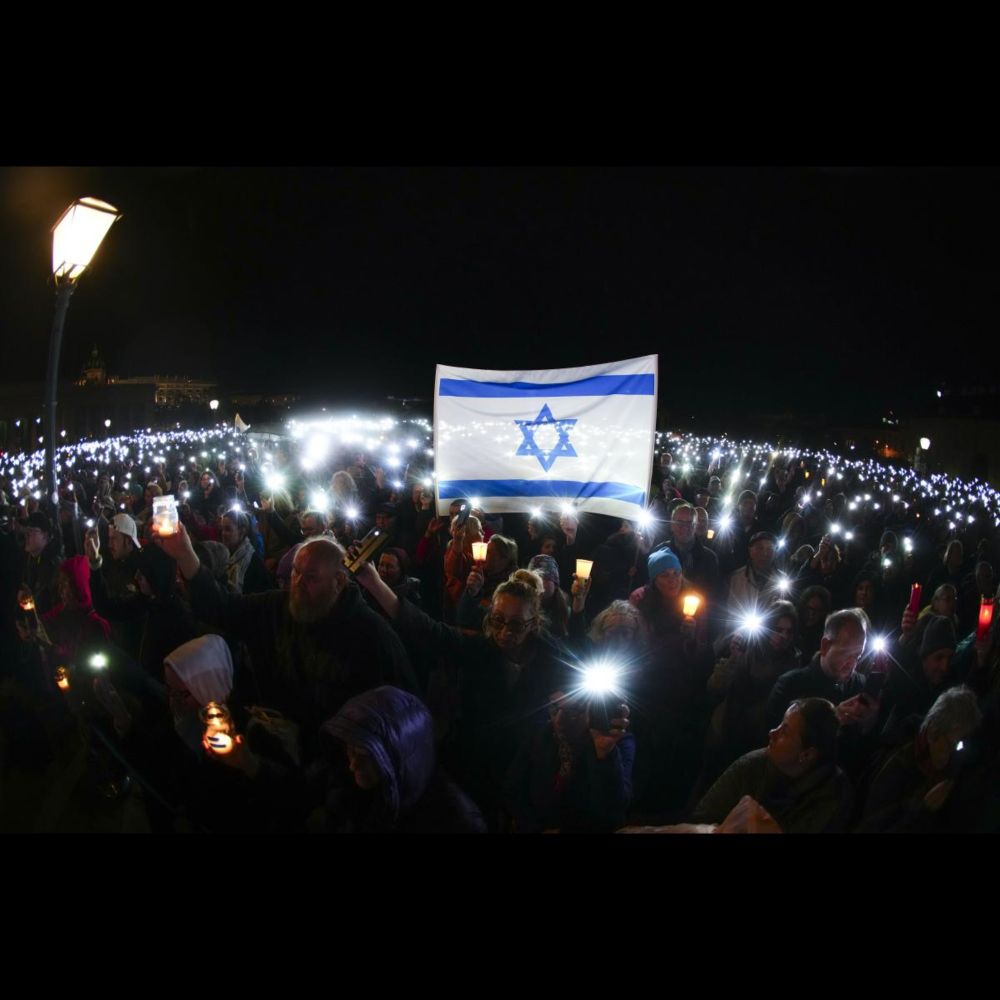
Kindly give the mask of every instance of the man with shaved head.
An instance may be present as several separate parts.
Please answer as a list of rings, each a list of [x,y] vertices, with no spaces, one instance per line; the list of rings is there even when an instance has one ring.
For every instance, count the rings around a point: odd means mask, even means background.
[[[344,551],[336,541],[325,537],[312,538],[300,547],[294,558],[290,589],[243,596],[223,591],[200,563],[182,523],[177,534],[156,540],[174,558],[188,583],[195,615],[221,628],[228,638],[247,641],[252,663],[252,675],[237,671],[232,700],[280,710],[300,726],[305,757],[313,757],[319,726],[337,712],[347,700],[365,691],[388,683],[415,692],[416,683],[402,643],[390,625],[366,603],[343,564]]]

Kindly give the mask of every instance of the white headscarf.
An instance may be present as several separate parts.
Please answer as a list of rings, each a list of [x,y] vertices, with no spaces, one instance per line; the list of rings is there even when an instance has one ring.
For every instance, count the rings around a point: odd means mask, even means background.
[[[216,635],[205,635],[186,642],[170,653],[164,661],[174,672],[199,705],[203,707],[210,702],[225,702],[229,697],[233,682],[233,663],[229,648],[223,637]]]

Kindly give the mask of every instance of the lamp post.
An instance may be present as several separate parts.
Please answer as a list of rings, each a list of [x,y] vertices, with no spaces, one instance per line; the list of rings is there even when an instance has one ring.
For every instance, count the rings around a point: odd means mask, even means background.
[[[57,389],[59,361],[63,328],[70,298],[82,273],[90,264],[96,252],[111,226],[120,216],[117,209],[106,203],[90,197],[75,200],[60,217],[53,229],[53,278],[56,288],[56,307],[50,339],[44,408],[45,418],[45,466],[47,474],[50,500],[58,506],[58,480],[55,456]]]

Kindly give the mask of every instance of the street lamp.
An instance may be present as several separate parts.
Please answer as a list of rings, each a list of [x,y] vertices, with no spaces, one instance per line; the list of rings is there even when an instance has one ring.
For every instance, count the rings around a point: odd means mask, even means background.
[[[218,410],[219,406],[219,399],[212,399],[209,404],[210,408],[213,412]]]
[[[919,443],[922,450],[927,451],[931,446],[931,442],[929,438],[925,437],[921,437]]]
[[[53,249],[52,272],[56,290],[56,308],[50,340],[44,409],[46,425],[46,467],[50,497],[53,504],[58,504],[58,481],[55,459],[57,378],[63,328],[70,298],[82,273],[90,264],[97,250],[112,225],[120,216],[116,208],[94,198],[87,197],[74,201],[61,216],[53,229]]]

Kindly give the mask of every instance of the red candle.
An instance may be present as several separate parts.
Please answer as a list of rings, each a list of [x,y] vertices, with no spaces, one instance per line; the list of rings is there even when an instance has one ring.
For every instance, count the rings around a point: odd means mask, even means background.
[[[983,597],[981,601],[976,638],[977,642],[982,641],[986,638],[989,632],[993,616],[994,602],[992,599]]]
[[[912,583],[908,610],[914,615],[918,614],[920,608],[920,604],[922,587],[920,583]]]

